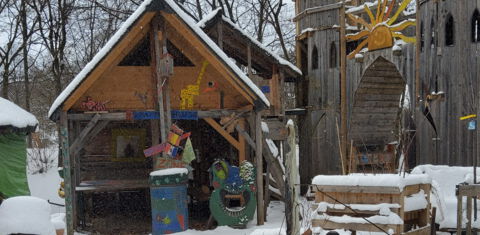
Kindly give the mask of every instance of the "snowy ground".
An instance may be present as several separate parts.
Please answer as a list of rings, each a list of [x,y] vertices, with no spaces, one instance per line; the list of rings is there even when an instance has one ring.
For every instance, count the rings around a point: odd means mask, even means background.
[[[285,215],[284,210],[284,206],[283,202],[276,201],[272,201],[268,209],[267,214],[267,222],[262,226],[256,226],[256,215],[253,220],[248,224],[246,229],[233,229],[226,226],[222,226],[218,227],[214,230],[202,231],[193,230],[189,230],[175,234],[184,235],[198,234],[205,235],[216,235],[220,234],[239,235],[285,235],[285,224],[284,217]]]
[[[55,169],[50,169],[47,173],[41,174],[28,175],[28,181],[31,195],[44,199],[53,203],[64,205],[64,200],[58,196],[58,191],[60,183],[62,180],[58,173]],[[65,212],[65,208],[59,206],[51,205],[52,213],[58,213]]]

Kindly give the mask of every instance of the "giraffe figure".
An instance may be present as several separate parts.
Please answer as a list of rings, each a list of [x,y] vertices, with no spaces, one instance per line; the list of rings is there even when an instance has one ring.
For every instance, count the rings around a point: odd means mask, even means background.
[[[193,85],[187,85],[187,87],[181,90],[181,100],[180,109],[184,110],[187,109],[192,109],[194,105],[194,97],[199,95],[200,93],[200,84],[202,80],[207,67],[209,63],[208,61],[204,61],[202,65],[202,67],[198,76],[195,84]]]

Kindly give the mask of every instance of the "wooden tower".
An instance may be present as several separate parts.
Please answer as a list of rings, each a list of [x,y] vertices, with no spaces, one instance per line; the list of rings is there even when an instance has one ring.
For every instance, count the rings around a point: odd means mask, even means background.
[[[469,130],[469,126],[475,119],[472,115],[478,112],[478,90],[477,80],[480,75],[480,1],[476,0],[458,1],[439,1],[425,0],[419,2],[419,8],[417,12],[419,20],[420,41],[419,46],[420,64],[417,97],[419,101],[419,111],[416,116],[417,130],[417,164],[473,165],[476,154],[477,139],[475,130]]]

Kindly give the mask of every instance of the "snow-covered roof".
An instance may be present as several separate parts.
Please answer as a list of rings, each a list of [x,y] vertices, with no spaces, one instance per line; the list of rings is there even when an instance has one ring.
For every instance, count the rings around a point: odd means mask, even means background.
[[[262,101],[265,106],[269,107],[270,105],[269,101],[263,93],[234,62],[230,60],[228,56],[211,40],[199,26],[197,26],[196,21],[187,14],[172,0],[145,0],[129,18],[123,23],[119,29],[105,45],[60,94],[53,103],[49,111],[48,116],[51,117],[54,112],[59,108],[83,81],[109,53],[116,44],[122,39],[125,34],[129,32],[131,28],[135,23],[144,13],[148,11],[151,5],[160,5],[165,4],[200,38],[227,67],[231,69],[250,90]]]
[[[278,64],[283,65],[290,69],[298,75],[302,75],[301,70],[296,66],[290,62],[286,60],[277,54],[273,52],[260,42],[254,38],[242,29],[240,28],[238,24],[234,23],[228,18],[223,15],[221,8],[218,8],[205,16],[202,20],[197,23],[197,26],[204,28],[211,23],[211,22],[218,17],[222,19],[222,21],[230,25],[233,29],[237,31],[251,42],[267,55],[273,58]]]
[[[10,101],[0,97],[0,127],[4,127],[8,126],[21,129],[28,128],[34,128],[38,125],[38,121],[35,116]]]

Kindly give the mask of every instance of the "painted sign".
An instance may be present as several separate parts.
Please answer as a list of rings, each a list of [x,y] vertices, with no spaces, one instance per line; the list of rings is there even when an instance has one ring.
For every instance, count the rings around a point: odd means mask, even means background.
[[[171,113],[171,118],[175,120],[198,120],[198,112],[196,111],[175,110],[172,110]]]
[[[133,119],[136,120],[146,120],[159,119],[160,115],[159,116],[159,112],[155,111],[137,111],[133,112]]]
[[[200,95],[200,84],[202,80],[209,62],[208,61],[204,61],[201,68],[200,72],[198,76],[195,84],[191,85],[187,85],[187,87],[181,90],[181,95],[180,93],[181,98],[181,102],[180,106],[182,110],[188,109],[192,109],[194,105],[194,97]]]
[[[158,111],[135,111],[133,112],[126,112],[127,120],[158,120],[160,116]],[[198,120],[198,111],[172,110],[171,113],[171,118],[175,120]]]
[[[468,124],[468,130],[476,130],[476,121],[475,120],[471,120]]]
[[[266,94],[269,93],[270,93],[270,86],[261,86],[261,91]]]

